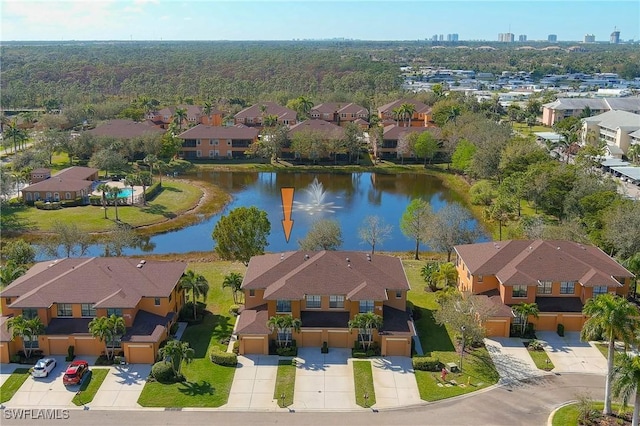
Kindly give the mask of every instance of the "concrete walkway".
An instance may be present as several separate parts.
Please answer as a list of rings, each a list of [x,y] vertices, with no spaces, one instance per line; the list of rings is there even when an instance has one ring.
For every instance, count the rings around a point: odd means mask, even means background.
[[[238,356],[238,366],[235,373],[229,396],[228,402],[224,407],[230,409],[244,410],[255,409],[267,409],[274,410],[278,408],[277,401],[273,398],[274,394],[279,356],[257,355]]]
[[[420,398],[411,358],[394,356],[383,358],[375,358],[371,360],[374,385],[376,400],[375,408],[396,408],[404,406],[418,404],[423,402]]]
[[[545,349],[548,355],[555,367],[553,371],[558,372],[585,373],[606,374],[607,368],[607,363],[606,359],[598,349],[593,342],[586,342],[580,341],[580,332],[566,332],[564,337],[560,337],[555,331],[536,331],[536,337],[545,343]]]
[[[486,347],[500,376],[499,383],[504,384],[513,382],[542,376],[548,373],[538,369],[532,359],[520,338],[507,338],[493,337],[484,339]]]
[[[188,325],[188,323],[186,322],[178,322],[178,327],[174,336],[175,340],[181,340],[182,336],[184,333]]]

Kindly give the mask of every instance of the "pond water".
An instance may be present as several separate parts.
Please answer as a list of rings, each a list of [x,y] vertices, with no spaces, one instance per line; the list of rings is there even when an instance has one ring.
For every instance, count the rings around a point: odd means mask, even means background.
[[[362,243],[358,235],[358,229],[367,215],[379,215],[388,224],[393,226],[392,235],[381,245],[376,245],[376,250],[391,251],[412,251],[416,244],[401,233],[398,222],[412,198],[421,197],[430,203],[433,210],[437,211],[449,203],[458,201],[455,195],[446,190],[438,178],[417,174],[391,174],[361,173],[331,174],[206,171],[187,176],[191,179],[205,181],[218,185],[232,195],[233,199],[222,212],[198,223],[180,230],[151,237],[147,249],[152,248],[152,253],[181,253],[193,251],[210,251],[215,246],[211,237],[214,226],[221,216],[239,206],[254,206],[267,212],[271,227],[267,251],[274,252],[298,249],[298,241],[305,236],[311,224],[319,218],[334,218],[341,224],[344,250],[367,250],[371,248]],[[292,217],[294,223],[289,242],[286,241],[281,222],[283,218],[281,187],[291,187],[295,188]],[[102,255],[102,247],[92,246],[87,254],[97,256]],[[143,249],[126,249],[125,254],[143,254]],[[474,227],[479,226],[474,219],[467,226]],[[483,235],[478,241],[488,241],[487,237]],[[421,249],[425,250],[429,247],[422,244]]]

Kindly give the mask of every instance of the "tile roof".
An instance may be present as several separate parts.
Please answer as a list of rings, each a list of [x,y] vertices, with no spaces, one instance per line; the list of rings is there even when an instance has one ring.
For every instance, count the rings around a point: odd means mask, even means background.
[[[421,133],[430,130],[426,127],[409,127],[399,126],[395,124],[390,124],[384,127],[383,134],[383,139],[388,140],[397,140],[404,134],[418,132],[416,133]]]
[[[266,110],[263,115],[276,115],[280,119],[296,120],[297,116],[296,111],[284,107],[274,102],[269,101],[252,105],[252,106],[244,109],[235,114],[234,119],[240,119],[261,117],[263,114],[261,107],[266,105]]]
[[[308,294],[328,295],[333,294],[345,294],[349,300],[386,300],[386,290],[409,290],[410,288],[400,259],[384,255],[373,255],[369,261],[366,253],[349,251],[293,251],[252,257],[250,261],[242,285],[242,289],[265,289],[264,300],[301,300]]]
[[[177,284],[186,268],[186,263],[179,262],[146,261],[142,267],[138,268],[139,260],[123,257],[68,258],[54,261],[38,262],[24,274],[0,292],[0,297],[16,298],[10,306],[12,308],[46,308],[56,303],[92,303],[97,308],[135,308],[142,297],[168,297]]]
[[[269,318],[268,313],[267,305],[263,304],[253,309],[244,309],[240,314],[236,329],[236,334],[270,334],[271,332],[266,325]]]
[[[0,342],[8,342],[12,340],[12,336],[8,328],[7,323],[7,322],[10,317],[6,316],[0,316]]]
[[[586,123],[594,123],[601,127],[612,129],[617,129],[619,128],[628,131],[634,131],[640,129],[640,115],[625,111],[619,110],[612,110],[601,114],[583,119]]]
[[[323,120],[317,119],[309,119],[302,122],[296,124],[291,127],[289,131],[290,136],[301,131],[316,131],[326,135],[332,138],[339,138],[343,137],[345,132],[344,128],[329,122]]]
[[[382,113],[390,113],[396,108],[406,103],[411,104],[415,106],[416,113],[426,113],[430,112],[431,108],[423,103],[415,100],[409,99],[401,99],[386,104],[378,108],[378,111]]]
[[[142,136],[146,134],[161,134],[165,131],[148,122],[142,123],[126,119],[114,119],[98,126],[94,129],[86,131],[88,133],[97,136],[105,136],[128,139]]]
[[[257,129],[244,126],[210,126],[199,124],[178,135],[179,138],[184,139],[248,139],[253,140],[258,136],[259,132]]]
[[[596,286],[618,287],[622,285],[612,277],[633,277],[633,274],[616,262],[597,247],[568,241],[552,240],[509,240],[507,241],[481,243],[455,246],[455,251],[473,275],[495,275],[503,285],[532,284],[541,281],[576,281],[587,287]]]

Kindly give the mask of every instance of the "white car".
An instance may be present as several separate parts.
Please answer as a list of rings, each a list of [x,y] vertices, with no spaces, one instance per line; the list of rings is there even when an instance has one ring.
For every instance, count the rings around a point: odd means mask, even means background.
[[[55,359],[49,358],[44,358],[39,360],[33,368],[32,372],[32,376],[35,378],[48,377],[49,373],[56,367],[56,363]]]

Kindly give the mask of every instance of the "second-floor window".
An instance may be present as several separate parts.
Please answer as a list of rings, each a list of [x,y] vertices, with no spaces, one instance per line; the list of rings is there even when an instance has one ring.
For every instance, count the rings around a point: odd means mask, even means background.
[[[306,307],[309,308],[320,308],[321,306],[321,296],[319,295],[307,295],[306,298]]]
[[[361,300],[359,303],[359,311],[360,313],[373,312],[374,305],[374,301],[372,300]]]
[[[593,289],[593,297],[595,297],[602,294],[606,294],[608,292],[608,288],[605,286],[594,286]]]
[[[344,308],[344,296],[340,295],[330,295],[330,303],[329,307],[332,308]]]
[[[156,298],[158,297],[154,298],[154,306],[160,306],[161,302],[160,298]]]
[[[92,304],[81,304],[81,316],[84,317],[95,317],[96,315],[96,311]]]
[[[276,312],[283,313],[290,313],[291,311],[291,301],[289,300],[277,300],[276,303]]]
[[[72,306],[73,305],[69,304],[62,303],[57,305],[57,316],[60,317],[71,317],[72,315]]]
[[[539,295],[552,294],[552,281],[540,281],[537,287],[537,294]]]
[[[254,289],[250,289],[249,291],[249,295],[250,297],[254,297],[255,295],[255,291]]]
[[[575,290],[575,282],[571,281],[565,281],[561,282],[560,290],[560,294],[574,294]]]
[[[122,309],[120,308],[108,308],[106,309],[107,313],[107,316],[115,315],[118,317],[122,317]]]
[[[527,286],[525,285],[514,285],[512,291],[512,297],[515,298],[526,298],[527,296]]]
[[[37,309],[31,308],[25,308],[27,309],[22,309],[22,317],[25,319],[32,319],[36,317],[37,317]]]

